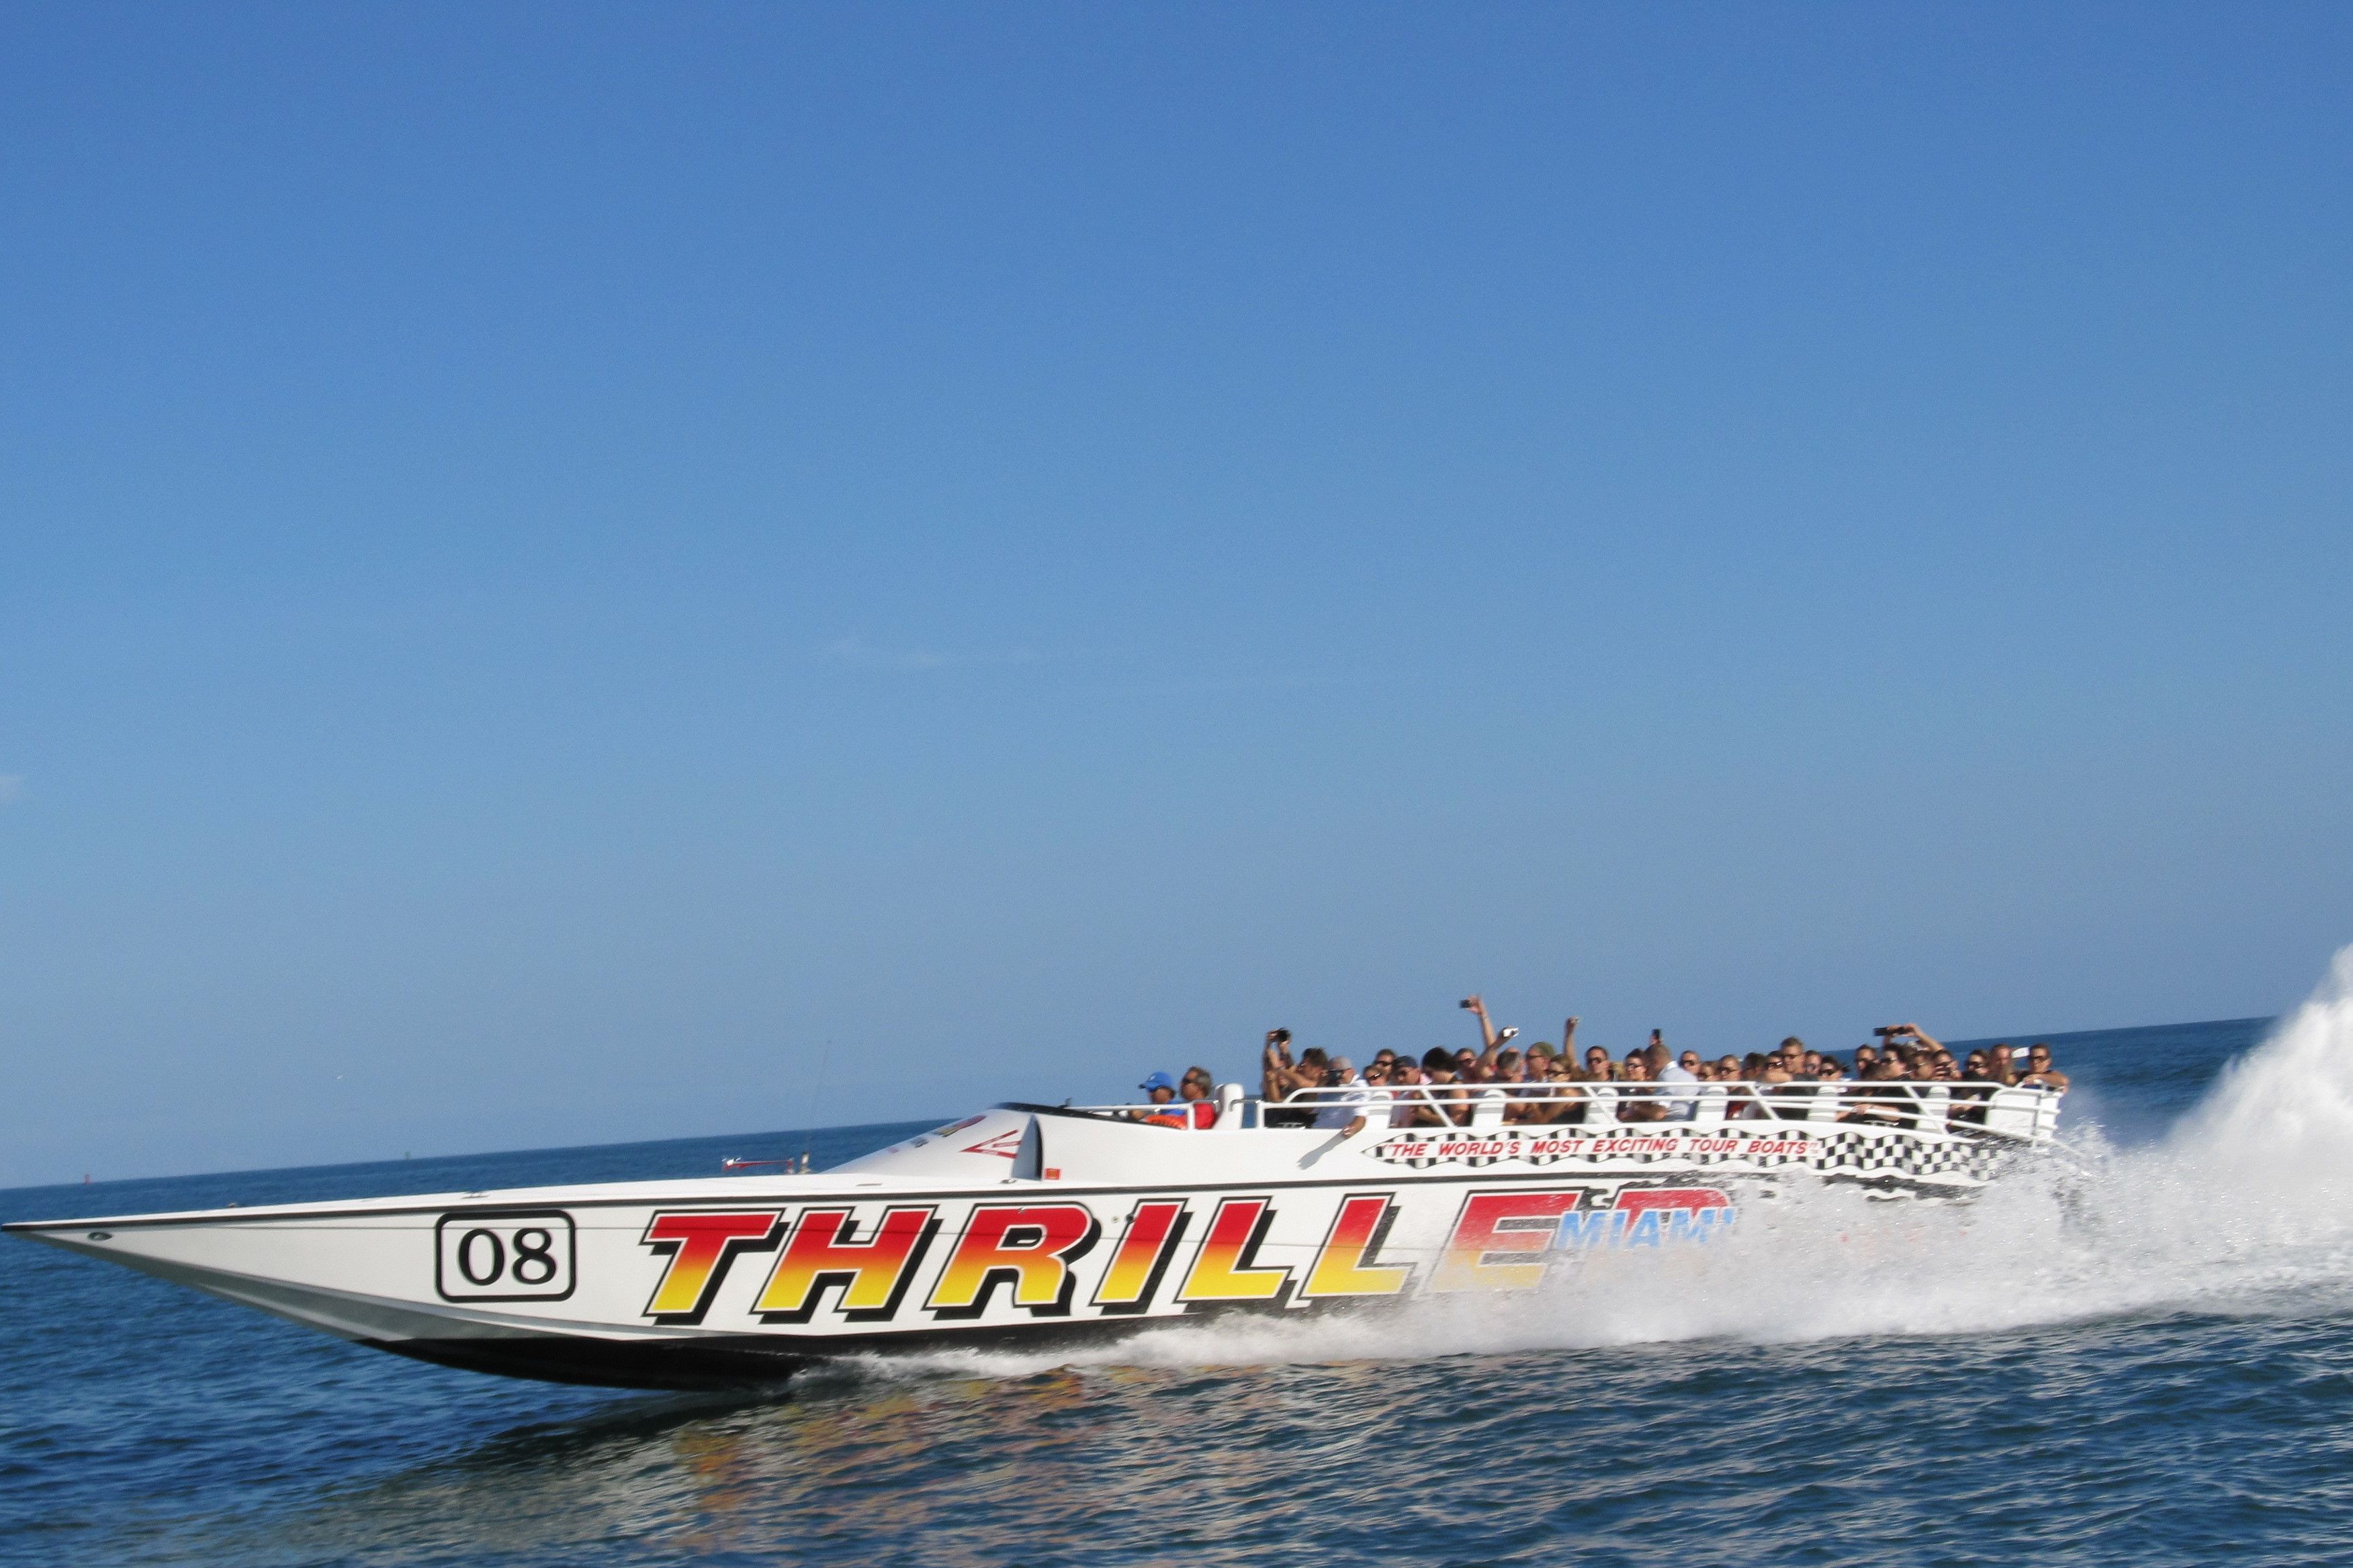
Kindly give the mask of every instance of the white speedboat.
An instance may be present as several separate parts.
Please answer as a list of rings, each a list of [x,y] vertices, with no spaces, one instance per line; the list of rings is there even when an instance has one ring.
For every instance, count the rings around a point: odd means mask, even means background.
[[[1240,1310],[1287,1315],[1358,1309],[1420,1295],[1529,1289],[1589,1249],[1701,1244],[1732,1227],[1745,1205],[1802,1182],[1857,1183],[1879,1194],[1951,1200],[1978,1191],[2005,1158],[2052,1138],[2060,1095],[2037,1088],[1878,1082],[1866,1085],[1484,1088],[1444,1103],[1415,1089],[1425,1125],[1402,1125],[1417,1106],[1315,1105],[1345,1091],[1314,1091],[1272,1107],[1227,1086],[1182,1126],[1165,1125],[1166,1108],[1003,1105],[822,1173],[598,1184],[12,1224],[6,1229],[266,1310],[364,1344],[440,1363],[520,1376],[621,1386],[692,1388],[773,1382],[818,1359],[960,1346],[1039,1346]],[[1283,1125],[1320,1116],[1358,1127]]]

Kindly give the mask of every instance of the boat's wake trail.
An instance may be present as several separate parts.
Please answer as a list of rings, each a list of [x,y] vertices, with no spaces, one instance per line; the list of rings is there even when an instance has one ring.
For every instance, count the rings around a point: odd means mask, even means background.
[[[2095,1128],[2070,1132],[2060,1151],[2002,1175],[1976,1203],[1953,1208],[1873,1200],[1852,1189],[1818,1188],[1746,1206],[1739,1226],[1719,1241],[1679,1250],[1595,1251],[1557,1266],[1543,1289],[1512,1297],[1429,1298],[1356,1317],[1230,1319],[1172,1327],[1072,1354],[947,1353],[895,1366],[997,1377],[1074,1364],[1198,1366],[1393,1358],[1721,1339],[1769,1342],[1879,1335],[1957,1334],[2147,1313],[2187,1311],[2262,1314],[2353,1311],[2353,948],[2345,949],[2316,994],[2224,1073],[2202,1101],[2156,1144],[2124,1152],[2107,1148]]]

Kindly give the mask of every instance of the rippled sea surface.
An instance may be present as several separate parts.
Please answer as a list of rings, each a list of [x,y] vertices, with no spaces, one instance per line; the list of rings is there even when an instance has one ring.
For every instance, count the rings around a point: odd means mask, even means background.
[[[972,1357],[843,1372],[761,1397],[687,1399],[501,1382],[373,1353],[119,1269],[11,1239],[0,1245],[0,1559],[46,1563],[1120,1563],[1187,1559],[1235,1563],[2305,1563],[2353,1560],[2353,1068],[2342,1001],[2268,1027],[2258,1021],[2054,1037],[2080,1088],[2068,1105],[2076,1150],[1961,1210],[1835,1198],[1796,1206],[1703,1256],[1633,1255],[1572,1270],[1530,1297],[1345,1322],[1176,1329],[1072,1362]],[[714,1173],[722,1155],[814,1149],[822,1165],[906,1131],[889,1127],[0,1193],[0,1218],[41,1217],[415,1191]]]

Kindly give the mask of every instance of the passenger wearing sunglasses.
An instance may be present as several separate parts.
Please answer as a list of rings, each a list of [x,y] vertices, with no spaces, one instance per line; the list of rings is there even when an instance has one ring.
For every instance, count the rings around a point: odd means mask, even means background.
[[[2071,1086],[2068,1076],[2056,1068],[2051,1049],[2046,1044],[2037,1043],[2029,1048],[2026,1066],[2027,1070],[2021,1082],[2025,1085],[2064,1091]]]

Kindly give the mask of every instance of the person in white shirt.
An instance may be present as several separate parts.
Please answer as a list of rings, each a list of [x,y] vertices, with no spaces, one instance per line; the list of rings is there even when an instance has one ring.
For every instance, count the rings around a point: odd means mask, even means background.
[[[1323,1095],[1314,1126],[1320,1130],[1345,1130],[1345,1136],[1353,1136],[1366,1126],[1369,1109],[1378,1104],[1385,1107],[1388,1097],[1386,1090],[1375,1090],[1357,1075],[1349,1058],[1343,1056],[1331,1058],[1325,1083],[1326,1089],[1345,1091]]]
[[[1652,1041],[1647,1054],[1653,1079],[1662,1085],[1672,1086],[1667,1095],[1667,1120],[1688,1121],[1695,1119],[1698,1103],[1696,1086],[1700,1080],[1695,1072],[1670,1058],[1658,1031],[1653,1031]]]

